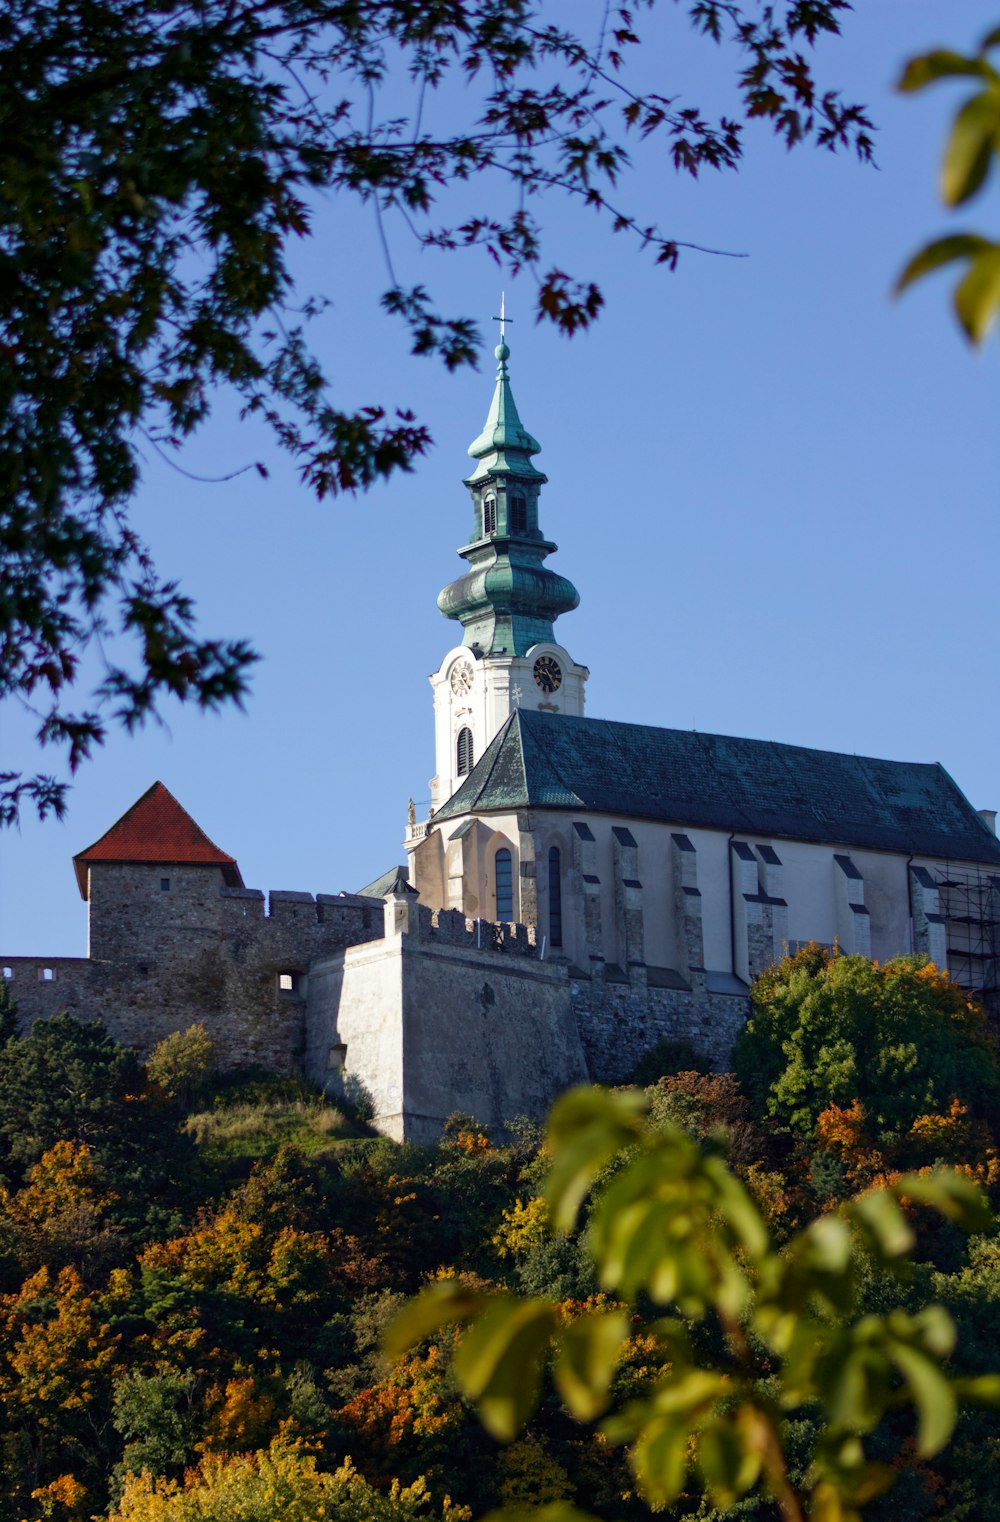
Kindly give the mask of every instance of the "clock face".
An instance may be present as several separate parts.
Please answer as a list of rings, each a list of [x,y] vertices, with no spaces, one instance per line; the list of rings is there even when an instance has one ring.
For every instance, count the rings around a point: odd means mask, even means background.
[[[553,693],[561,686],[562,672],[556,660],[550,656],[541,656],[536,661],[533,668],[534,679],[542,691],[546,693]]]
[[[455,666],[451,672],[450,683],[452,691],[457,695],[463,695],[473,687],[474,673],[472,666],[468,663],[464,662]]]

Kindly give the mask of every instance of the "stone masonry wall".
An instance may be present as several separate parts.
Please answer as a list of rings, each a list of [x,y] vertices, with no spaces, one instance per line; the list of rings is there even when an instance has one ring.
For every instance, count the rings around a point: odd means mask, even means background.
[[[65,1009],[79,1019],[101,1018],[113,1036],[145,1055],[165,1035],[199,1021],[208,1029],[225,1067],[252,1065],[281,1073],[301,1070],[308,971],[312,960],[383,934],[382,904],[343,895],[271,892],[267,906],[260,890],[227,889],[216,869],[129,866],[91,868],[91,945],[105,954],[88,959],[4,958],[22,1028]],[[170,891],[160,890],[160,877],[170,878]]]
[[[688,1041],[720,1071],[729,1066],[733,1043],[748,1018],[749,1002],[746,996],[713,994],[573,978],[570,983],[573,1006],[592,1082],[613,1083],[625,1082],[640,1057],[661,1040]]]

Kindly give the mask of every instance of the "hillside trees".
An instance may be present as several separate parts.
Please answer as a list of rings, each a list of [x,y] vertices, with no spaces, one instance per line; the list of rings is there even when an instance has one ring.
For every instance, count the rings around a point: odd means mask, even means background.
[[[919,1147],[921,1119],[947,1111],[956,1098],[975,1117],[995,1126],[1000,1114],[1000,1063],[981,1011],[970,1005],[962,989],[934,966],[914,957],[897,958],[881,965],[859,956],[839,956],[813,945],[767,970],[752,987],[752,1015],[736,1046],[735,1068],[758,1110],[791,1134],[812,1133],[822,1112],[830,1105],[848,1107],[858,1101],[881,1140],[899,1144],[916,1125],[915,1145]]]
[[[427,429],[405,410],[390,418],[380,404],[337,407],[304,330],[322,301],[292,288],[294,242],[309,235],[317,195],[343,195],[368,205],[387,266],[383,307],[408,328],[415,350],[454,366],[474,362],[478,333],[469,318],[439,310],[423,286],[404,287],[394,275],[388,238],[394,233],[438,249],[486,248],[503,267],[538,275],[537,313],[570,334],[596,317],[602,296],[585,274],[545,266],[540,209],[545,195],[579,198],[671,268],[685,244],[676,228],[639,225],[618,193],[631,141],[659,140],[667,163],[686,175],[738,165],[749,119],[768,121],[784,140],[872,152],[865,113],[814,78],[806,53],[819,36],[837,32],[848,0],[782,0],[761,10],[740,0],[685,0],[687,19],[735,70],[743,112],[711,120],[671,77],[638,94],[626,64],[651,1],[594,9],[568,27],[548,0],[240,0],[10,0],[0,35],[0,262],[0,698],[18,698],[37,714],[39,743],[64,748],[73,769],[103,740],[109,714],[132,729],[170,696],[212,708],[243,695],[255,655],[244,640],[199,638],[189,597],[161,576],[127,515],[140,478],[140,448],[172,456],[228,390],[245,416],[259,417],[319,498],[356,490],[414,461],[429,444]],[[4,773],[0,821],[16,820],[22,800],[61,812],[66,788],[50,776]],[[476,175],[489,190],[485,213],[447,199]],[[79,693],[80,662],[90,649],[106,660],[96,691]],[[122,633],[124,648],[98,638]]]
[[[582,1425],[603,1417],[600,1429],[610,1444],[626,1444],[635,1480],[650,1509],[662,1511],[705,1490],[714,1506],[726,1512],[760,1486],[786,1522],[859,1522],[862,1508],[892,1485],[897,1471],[877,1453],[895,1412],[913,1405],[917,1424],[912,1440],[899,1431],[889,1449],[911,1442],[924,1458],[938,1454],[953,1433],[959,1401],[1000,1405],[1000,1375],[954,1379],[941,1367],[955,1348],[954,1324],[941,1305],[862,1313],[860,1294],[867,1264],[892,1274],[917,1243],[900,1201],[927,1205],[968,1229],[982,1228],[990,1218],[984,1199],[971,1181],[944,1171],[904,1176],[894,1188],[871,1191],[799,1231],[779,1254],[751,1197],[718,1156],[707,1154],[675,1125],[646,1124],[647,1099],[635,1091],[579,1089],[556,1102],[548,1130],[553,1165],[546,1192],[556,1229],[572,1229],[592,1188],[587,1235],[601,1284],[611,1298],[565,1314],[549,1300],[485,1292],[459,1278],[439,1278],[402,1312],[386,1338],[390,1352],[402,1353],[453,1321],[462,1325],[453,1360],[456,1378],[490,1432],[504,1442],[517,1436],[538,1405],[547,1361],[562,1403]],[[613,1384],[633,1319],[646,1306],[648,1335],[660,1351],[661,1367],[639,1392],[621,1402]],[[790,1429],[796,1419],[813,1424],[806,1464],[793,1462]],[[571,1504],[552,1503],[546,1522],[587,1522],[588,1514]],[[497,1522],[525,1522],[531,1511],[497,1512]]]
[[[147,1086],[143,1069],[134,1051],[118,1045],[99,1021],[81,1022],[65,1013],[46,1021],[37,1021],[28,1034],[10,1037],[0,1050],[0,1140],[4,1149],[0,1166],[13,1179],[61,1142],[85,1148],[92,1164],[101,1171],[106,1187],[118,1196],[118,1219],[134,1228],[177,1203],[193,1179],[195,1156],[191,1142],[179,1132],[180,1111]]]
[[[332,1474],[319,1468],[316,1457],[292,1444],[277,1441],[265,1450],[206,1458],[181,1481],[156,1481],[147,1473],[128,1476],[120,1505],[113,1510],[108,1522],[229,1522],[236,1516],[243,1522],[471,1522],[471,1512],[447,1502],[434,1506],[423,1481],[407,1487],[394,1484],[387,1495],[371,1487],[347,1460]]]

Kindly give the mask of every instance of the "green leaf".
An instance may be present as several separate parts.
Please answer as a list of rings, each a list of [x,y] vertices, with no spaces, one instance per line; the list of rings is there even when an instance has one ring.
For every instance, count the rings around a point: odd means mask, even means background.
[[[603,1201],[594,1224],[594,1246],[601,1284],[605,1288],[618,1291],[630,1300],[655,1278],[658,1282],[656,1300],[666,1304],[673,1296],[676,1285],[669,1242],[666,1233],[666,1208],[657,1199],[641,1199],[626,1207],[610,1210]]]
[[[827,1414],[836,1426],[849,1427],[854,1431],[870,1431],[877,1425],[885,1411],[891,1391],[890,1371],[887,1359],[880,1351],[868,1346],[854,1346],[843,1356],[822,1366],[817,1375],[817,1386]]]
[[[988,1201],[980,1187],[964,1175],[947,1168],[937,1168],[928,1173],[903,1175],[895,1182],[894,1191],[898,1197],[930,1206],[967,1232],[981,1232],[992,1224],[993,1214]],[[995,251],[1000,260],[1000,247],[990,245]]]
[[[724,1394],[728,1387],[723,1375],[709,1370],[692,1369],[679,1376],[669,1375],[654,1387],[651,1398],[652,1405],[658,1416],[680,1414],[684,1420],[692,1421],[695,1415],[708,1410],[714,1402]]]
[[[727,1418],[719,1418],[709,1423],[699,1432],[697,1452],[699,1466],[716,1506],[724,1510],[749,1491],[758,1479],[761,1468],[761,1456],[747,1442],[749,1431],[743,1432],[737,1422]]]
[[[916,91],[931,83],[944,78],[964,76],[988,77],[994,73],[990,66],[982,59],[967,57],[948,50],[939,49],[908,59],[897,85],[898,90],[905,92]]]
[[[638,1438],[630,1456],[631,1465],[645,1495],[655,1509],[661,1509],[677,1498],[683,1488],[688,1466],[688,1428],[681,1420],[662,1418],[648,1424]]]
[[[1000,1407],[1000,1373],[979,1376],[952,1381],[952,1387],[960,1403]]]
[[[803,1248],[802,1261],[809,1269],[825,1278],[838,1277],[846,1273],[850,1267],[852,1243],[850,1230],[845,1220],[840,1215],[830,1214],[818,1218],[809,1225],[799,1238]]]
[[[439,1328],[450,1323],[464,1320],[478,1313],[488,1301],[486,1296],[468,1289],[459,1279],[446,1279],[436,1281],[427,1286],[396,1315],[385,1331],[382,1346],[386,1356],[392,1359],[398,1358]]]
[[[972,234],[954,234],[932,241],[919,250],[907,264],[895,283],[894,294],[899,294],[917,279],[958,259],[971,257],[996,246],[984,237]]]
[[[849,1212],[858,1222],[867,1238],[882,1260],[890,1262],[906,1254],[914,1245],[916,1238],[895,1196],[887,1190],[877,1190],[859,1197],[850,1204]]]
[[[765,1256],[770,1246],[768,1231],[758,1208],[747,1190],[719,1157],[711,1156],[704,1161],[704,1170],[716,1187],[718,1198],[718,1207],[738,1239],[755,1261]]]
[[[557,1357],[554,1367],[555,1383],[566,1405],[577,1420],[587,1422],[594,1420],[607,1406],[610,1386],[616,1370],[621,1349],[628,1333],[628,1318],[623,1310],[587,1314],[570,1323],[559,1336]]]
[[[637,1139],[639,1119],[646,1109],[646,1097],[638,1090],[609,1091],[592,1087],[581,1087],[569,1091],[556,1102],[550,1118],[548,1134],[553,1153],[553,1164],[546,1190],[555,1229],[566,1232],[573,1228],[582,1201],[598,1173],[617,1152]]]
[[[952,1433],[957,1416],[957,1403],[954,1391],[935,1361],[919,1349],[893,1339],[890,1344],[891,1356],[905,1379],[916,1408],[918,1417],[916,1442],[919,1452],[926,1457],[933,1456],[946,1444]]]
[[[912,1326],[918,1337],[921,1345],[927,1352],[940,1359],[948,1358],[954,1350],[956,1342],[956,1328],[951,1316],[942,1305],[932,1304],[920,1311],[912,1320]]]
[[[955,206],[964,203],[980,188],[988,171],[993,150],[1000,136],[1000,90],[987,89],[971,97],[957,113],[946,147],[941,172],[941,194],[946,205]]]
[[[954,306],[960,322],[970,339],[976,343],[981,342],[995,321],[1000,307],[1000,247],[991,252],[982,254],[974,260],[969,270],[956,288],[954,295]]]
[[[542,1366],[556,1318],[552,1304],[538,1299],[522,1300],[507,1295],[492,1297],[485,1311],[458,1342],[454,1360],[455,1375],[463,1392],[476,1402],[482,1424],[498,1441],[510,1441],[516,1436],[536,1408],[540,1390]]]

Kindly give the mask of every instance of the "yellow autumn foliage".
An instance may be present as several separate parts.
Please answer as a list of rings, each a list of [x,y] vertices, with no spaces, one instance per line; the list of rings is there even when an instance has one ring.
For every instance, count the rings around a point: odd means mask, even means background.
[[[548,1231],[549,1219],[547,1204],[542,1197],[532,1197],[525,1203],[518,1197],[510,1210],[503,1209],[501,1223],[491,1239],[491,1243],[500,1258],[521,1258],[544,1239]]]
[[[358,1473],[348,1458],[334,1473],[321,1469],[316,1455],[293,1443],[276,1440],[268,1449],[234,1456],[207,1454],[197,1466],[187,1471],[182,1481],[153,1478],[148,1472],[127,1476],[121,1501],[107,1522],[470,1522],[471,1512],[446,1500],[439,1507],[432,1502],[422,1477],[406,1487],[395,1480],[388,1492],[379,1492]]]

